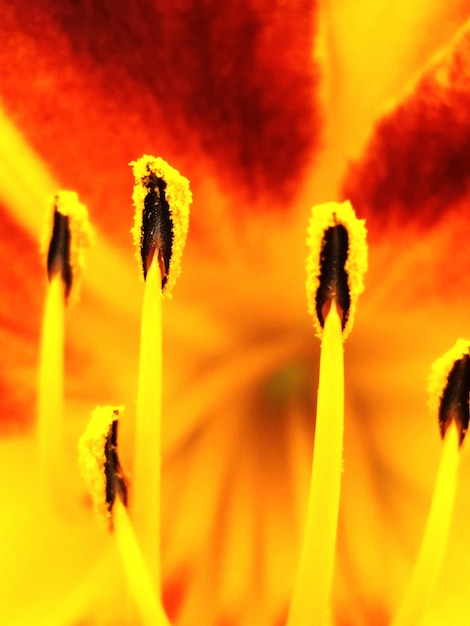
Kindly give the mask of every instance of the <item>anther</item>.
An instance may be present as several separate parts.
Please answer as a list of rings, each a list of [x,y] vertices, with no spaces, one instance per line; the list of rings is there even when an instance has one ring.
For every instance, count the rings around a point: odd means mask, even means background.
[[[157,178],[154,174],[150,174],[146,184],[147,192],[144,202],[143,220],[141,242],[141,254],[144,278],[146,277],[155,252],[157,252],[159,265],[162,278],[162,290],[166,284],[168,276],[173,243],[173,223],[170,214],[170,209],[165,195],[166,183],[161,179]]]
[[[44,239],[44,248],[46,252],[46,263],[49,282],[56,276],[60,276],[64,286],[64,294],[67,301],[76,296],[79,290],[79,280],[83,263],[83,249],[90,243],[91,235],[91,229],[88,219],[88,213],[86,207],[80,203],[77,194],[71,191],[58,191],[53,200],[52,227],[47,229]]]
[[[69,294],[72,286],[72,270],[70,262],[70,235],[69,216],[59,212],[57,208],[57,203],[54,207],[53,229],[47,256],[47,269],[49,281],[57,274],[60,274],[65,287],[65,292],[67,298]]]
[[[344,330],[349,315],[350,303],[350,298],[347,274],[345,268],[348,256],[349,239],[346,228],[342,225],[329,227],[325,232],[323,239],[320,260],[320,270],[319,285],[316,295],[316,311],[320,324],[324,328],[325,319],[330,307],[332,299],[336,301]]]
[[[340,316],[344,339],[349,333],[353,324],[358,297],[364,289],[363,277],[367,267],[367,251],[365,221],[357,219],[350,202],[338,203],[331,202],[313,207],[308,230],[308,244],[310,252],[307,258],[307,288],[308,308],[318,335],[322,337],[326,316],[334,299]]]
[[[458,340],[454,347],[434,363],[429,384],[431,410],[438,415],[440,432],[443,439],[451,423],[455,423],[459,434],[459,442],[462,446],[467,431],[470,419],[470,342],[463,340]]]
[[[138,260],[145,280],[154,256],[157,255],[161,276],[161,284],[164,294],[169,295],[180,272],[181,258],[187,235],[189,220],[189,208],[191,201],[191,194],[188,181],[162,159],[146,155],[132,164],[135,181],[133,200],[136,211],[132,232]]]
[[[459,433],[459,440],[462,445],[467,431],[470,417],[469,406],[470,378],[470,356],[467,354],[455,363],[448,377],[448,382],[443,394],[439,411],[439,421],[442,438],[443,437],[452,421],[456,423]]]
[[[127,482],[122,470],[119,460],[117,449],[118,417],[119,411],[114,409],[113,414],[114,418],[111,423],[105,441],[104,453],[105,457],[104,470],[106,481],[106,501],[109,513],[111,514],[116,498],[119,497],[124,505],[127,506]]]

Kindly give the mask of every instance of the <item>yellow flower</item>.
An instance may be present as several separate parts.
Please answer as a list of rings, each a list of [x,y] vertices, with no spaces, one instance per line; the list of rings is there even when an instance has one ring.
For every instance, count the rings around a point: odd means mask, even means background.
[[[0,192],[2,233],[2,352],[0,360],[2,530],[0,620],[4,624],[125,624],[124,578],[113,541],[96,526],[76,465],[76,443],[95,404],[136,404],[141,289],[130,240],[132,176],[126,165],[144,153],[161,154],[190,179],[194,200],[182,275],[164,312],[162,559],[165,604],[173,624],[284,624],[294,583],[302,538],[311,461],[319,351],[305,299],[306,227],[311,204],[349,197],[370,232],[369,275],[346,351],[345,460],[331,608],[335,626],[389,624],[406,587],[425,523],[440,451],[437,419],[427,413],[426,383],[431,364],[461,336],[468,336],[468,220],[470,59],[465,1],[331,2],[174,2],[4,2],[0,2],[1,125]],[[50,507],[38,487],[34,437],[37,359],[45,280],[37,248],[49,195],[59,187],[74,189],[88,206],[97,234],[84,274],[81,302],[67,313],[66,375],[67,502],[60,511]],[[470,614],[466,482],[470,469],[463,449],[455,512],[443,568],[424,623],[466,626]]]

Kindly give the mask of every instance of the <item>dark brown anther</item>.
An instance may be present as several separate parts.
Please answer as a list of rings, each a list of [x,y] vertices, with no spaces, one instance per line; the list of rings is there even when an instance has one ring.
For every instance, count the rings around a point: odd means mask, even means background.
[[[105,464],[104,468],[106,480],[106,501],[109,513],[111,513],[116,497],[119,496],[123,504],[127,506],[127,482],[122,470],[117,453],[118,419],[113,420],[105,441]],[[115,414],[117,419],[118,412],[116,410]]]
[[[72,287],[72,268],[70,260],[70,216],[60,213],[57,207],[58,197],[55,201],[53,223],[53,229],[48,250],[47,259],[47,269],[49,281],[59,273],[65,286],[65,295],[67,299]]]
[[[350,304],[350,297],[347,273],[345,267],[348,256],[348,249],[349,243],[347,229],[342,225],[337,225],[329,228],[325,231],[322,243],[320,262],[320,270],[319,285],[316,295],[316,313],[322,328],[332,300],[335,299],[342,321],[343,330],[348,319]]]
[[[456,425],[459,433],[459,438],[460,446],[463,442],[469,425],[470,413],[469,403],[470,395],[470,357],[467,353],[455,362],[447,377],[447,383],[443,391],[439,408],[439,423],[441,436],[444,437],[448,428],[453,421]]]
[[[155,253],[157,254],[162,278],[162,290],[167,282],[173,243],[173,223],[171,217],[170,208],[165,194],[166,182],[151,172],[145,184],[147,191],[144,202],[140,248],[143,273],[145,279]]]

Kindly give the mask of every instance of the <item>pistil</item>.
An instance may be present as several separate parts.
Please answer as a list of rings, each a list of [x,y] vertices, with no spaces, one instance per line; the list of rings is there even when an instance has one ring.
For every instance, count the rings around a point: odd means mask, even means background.
[[[317,332],[321,337],[321,350],[312,472],[304,538],[287,626],[320,626],[329,623],[329,599],[334,565],[342,467],[344,416],[344,370],[343,343],[345,334],[350,331],[357,298],[363,287],[362,277],[367,265],[366,235],[364,222],[357,220],[349,203],[342,205],[331,203],[313,208],[309,231],[310,253],[307,262],[307,291],[309,306]]]

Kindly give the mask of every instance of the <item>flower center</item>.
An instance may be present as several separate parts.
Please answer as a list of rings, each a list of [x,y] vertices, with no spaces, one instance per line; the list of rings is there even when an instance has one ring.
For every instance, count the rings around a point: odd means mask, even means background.
[[[137,210],[133,233],[145,281],[142,313],[139,376],[135,419],[121,420],[121,443],[131,454],[127,481],[119,462],[117,429],[122,407],[102,407],[94,412],[89,426],[79,445],[84,477],[115,538],[130,595],[142,624],[170,625],[161,602],[160,546],[162,323],[162,296],[169,295],[176,279],[188,226],[188,208],[191,198],[187,181],[160,159],[145,157],[133,164],[136,183],[133,197]],[[309,499],[302,547],[287,624],[291,626],[330,625],[330,594],[334,571],[343,453],[344,399],[344,340],[351,330],[367,264],[364,222],[357,220],[349,203],[314,206],[309,231],[310,252],[307,263],[308,304],[321,345],[315,433]],[[59,482],[64,474],[62,427],[64,317],[66,301],[76,288],[77,253],[73,252],[76,240],[84,244],[86,227],[76,232],[72,224],[78,214],[82,225],[84,210],[75,195],[65,191],[55,199],[52,234],[47,256],[49,282],[42,337],[39,392],[38,433],[41,484],[44,490],[63,496],[67,487]],[[424,616],[442,561],[452,513],[459,453],[469,422],[470,359],[468,343],[461,341],[451,353],[439,361],[432,385],[438,396],[436,411],[444,440],[437,480],[423,541],[409,584],[391,626],[416,626]],[[289,353],[289,346],[280,344],[254,351],[252,360],[243,355],[243,367],[238,363],[232,364],[241,390],[255,375],[268,370],[273,358]],[[205,414],[210,412],[207,402],[211,395],[206,389],[195,406]],[[224,380],[232,374],[225,370],[218,373]],[[134,612],[129,610],[129,623],[134,623]],[[215,381],[208,380],[209,391]]]

